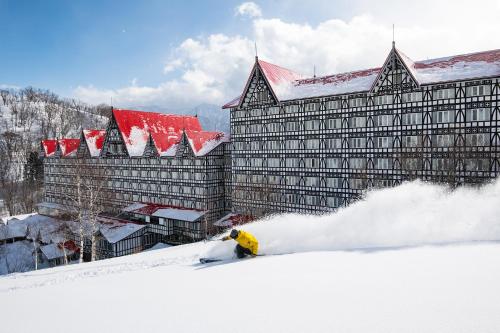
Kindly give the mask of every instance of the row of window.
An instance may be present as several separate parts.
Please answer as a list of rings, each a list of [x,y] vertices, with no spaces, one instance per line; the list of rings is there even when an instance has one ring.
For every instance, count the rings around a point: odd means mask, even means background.
[[[423,146],[423,136],[401,136],[401,144],[394,136],[373,137],[373,146],[369,147],[367,137],[351,137],[347,139],[347,145],[343,147],[342,144],[343,138],[311,139],[307,139],[301,140],[295,139],[280,141],[275,140],[267,141],[253,141],[249,143],[241,142],[234,142],[234,148],[236,151],[249,149],[253,151],[272,150],[279,150],[283,148],[287,150],[294,150],[305,149],[309,150],[328,149],[346,149],[353,148],[358,149],[367,148],[382,148],[419,147]],[[500,145],[500,142],[495,134],[485,133],[472,133],[465,135],[467,146],[489,146],[491,141],[492,145]],[[454,145],[455,136],[452,134],[439,134],[430,136],[433,147],[449,147]],[[174,172],[171,174],[178,174]]]
[[[327,101],[324,107],[328,110],[333,110],[350,107],[350,108],[367,106],[367,98],[364,97],[343,100],[344,105],[342,107],[342,100]],[[491,85],[475,85],[466,88],[466,96],[469,97],[485,96],[491,94]],[[435,100],[451,99],[456,97],[456,93],[455,88],[446,88],[444,89],[438,89],[433,91],[433,95]],[[419,91],[412,92],[401,94],[401,99],[403,103],[416,102],[421,102],[423,99],[423,92]],[[374,105],[383,105],[392,104],[394,101],[394,95],[383,95],[374,97]],[[314,112],[320,110],[320,104],[317,102],[311,102],[304,104],[304,110],[307,112]],[[294,104],[292,105],[286,105],[283,109],[285,114],[294,113],[299,112],[299,105]],[[250,116],[257,117],[264,115],[264,114],[261,108],[250,109]],[[267,115],[274,115],[279,114],[279,107],[268,108]],[[245,117],[247,112],[243,110],[239,110],[233,113],[235,118]]]
[[[367,159],[363,157],[349,158],[345,159],[348,164],[344,165],[342,163],[343,159],[339,157],[333,157],[322,159],[314,158],[306,158],[302,159],[296,158],[284,158],[284,166],[278,158],[269,158],[267,161],[267,167],[272,168],[281,168],[285,167],[290,168],[316,168],[320,167],[324,168],[335,169],[347,168],[354,169],[359,169],[363,170],[367,168]],[[392,158],[383,158],[373,158],[374,168],[377,169],[393,169]],[[245,159],[239,159],[235,160],[235,166],[247,167],[245,166],[258,167],[264,167],[264,160],[259,158],[249,160],[249,164],[245,163]],[[405,167],[404,163],[408,163],[412,166],[417,164],[417,168],[421,168],[422,158],[406,158],[404,157],[400,159]],[[244,182],[243,177],[246,175],[240,175],[236,174],[235,181]],[[431,160],[431,164],[440,163],[439,159],[435,158]],[[478,159],[466,158],[468,164],[472,161]],[[255,175],[256,179],[263,179],[261,175]],[[271,184],[279,184],[274,181],[268,183]],[[236,161],[243,161],[239,164]],[[469,171],[476,171],[474,168]],[[439,166],[436,170],[440,170]],[[255,182],[259,183],[262,181],[257,181]]]
[[[323,123],[319,120],[306,120],[302,128],[300,121],[288,121],[284,123],[274,122],[263,125],[259,124],[243,125],[233,125],[234,133],[239,134],[275,133],[283,131],[313,131],[325,129],[358,128],[369,127],[368,118],[361,116],[349,117],[344,128],[342,124],[342,118],[334,118],[328,119]],[[490,108],[476,108],[466,110],[465,117],[465,122],[484,121],[490,121]],[[459,122],[463,121],[454,110],[447,110],[445,111],[438,111],[432,112],[432,117],[429,122],[432,123],[454,123],[456,114]],[[373,127],[395,126],[399,125],[393,121],[397,118],[392,115],[380,115],[373,117]],[[407,113],[402,115],[402,125],[419,125],[423,123],[424,113]]]

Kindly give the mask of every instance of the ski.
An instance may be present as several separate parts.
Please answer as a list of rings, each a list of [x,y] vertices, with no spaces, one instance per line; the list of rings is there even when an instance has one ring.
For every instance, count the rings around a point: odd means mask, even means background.
[[[200,263],[205,264],[209,263],[222,261],[222,259],[212,258],[201,258],[199,259]]]

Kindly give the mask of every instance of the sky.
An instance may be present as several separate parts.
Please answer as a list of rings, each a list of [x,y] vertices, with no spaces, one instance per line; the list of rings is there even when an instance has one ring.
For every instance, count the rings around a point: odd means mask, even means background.
[[[393,23],[395,27],[396,46],[414,60],[419,60],[500,48],[500,0],[455,1],[441,0],[397,1],[337,0],[232,1],[88,0],[49,0],[45,1],[0,0],[0,88],[32,86],[53,91],[61,96],[75,98],[93,104],[113,102],[116,107],[160,107],[170,109],[193,107],[202,103],[222,105],[240,94],[253,64],[256,44],[259,58],[288,68],[307,76],[312,75],[315,66],[317,76],[381,66],[391,47]]]

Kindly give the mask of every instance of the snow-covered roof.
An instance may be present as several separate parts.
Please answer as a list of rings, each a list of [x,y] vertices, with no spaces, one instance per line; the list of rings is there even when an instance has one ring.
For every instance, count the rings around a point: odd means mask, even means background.
[[[271,87],[279,101],[362,92],[369,92],[382,68],[375,68],[306,79],[293,79],[291,74],[287,75],[287,70],[280,67],[258,60],[258,63],[271,86]],[[425,84],[433,84],[442,82],[500,76],[500,49],[421,61],[413,61],[400,50],[395,49],[412,75],[420,85]],[[242,97],[240,96],[225,104],[222,108],[230,108],[238,106]]]
[[[197,220],[206,214],[206,211],[201,211],[188,209],[168,208],[160,208],[153,213],[152,216],[178,220],[184,221],[193,222]]]
[[[61,151],[61,156],[63,157],[72,156],[76,155],[77,150],[80,144],[80,139],[67,138],[63,138],[58,140],[59,147]]]
[[[237,213],[230,213],[213,223],[214,226],[223,227],[231,227],[237,225],[244,224],[254,219],[250,216]]]
[[[41,145],[45,156],[48,157],[53,156],[55,153],[57,149],[57,140],[55,139],[47,139],[41,141]]]
[[[146,225],[137,224],[131,223],[114,223],[112,224],[105,224],[101,225],[100,230],[101,234],[105,237],[107,241],[111,243],[115,243],[146,227]]]
[[[147,204],[141,203],[133,203],[129,205],[122,209],[123,212],[132,212],[139,209],[147,206]]]
[[[0,225],[0,240],[25,237],[27,234],[27,228],[25,224],[21,223],[16,223],[21,221],[12,221],[6,225]]]
[[[84,129],[83,132],[83,136],[85,140],[87,146],[92,157],[97,157],[99,156],[103,146],[106,132],[105,130],[98,130]]]
[[[201,217],[206,214],[206,211],[175,206],[147,203],[134,203],[121,210],[131,213],[134,213],[149,216],[161,217],[166,218],[179,220],[193,222]]]
[[[171,146],[179,142],[182,130],[202,131],[202,129],[197,117],[193,116],[176,115],[130,110],[113,109],[113,114],[127,149],[129,156],[142,156],[150,135],[160,156],[164,156]]]
[[[204,156],[210,152],[222,143],[231,141],[229,135],[222,132],[200,131],[192,131],[186,130],[185,132],[188,140],[195,156]]]
[[[63,258],[66,254],[66,257],[70,256],[74,254],[76,249],[77,249],[73,242],[70,241],[68,241],[64,245],[64,250],[63,248],[63,244],[58,244],[54,243],[46,245],[40,247],[41,252],[45,255],[47,259],[52,260],[52,259]],[[72,242],[72,245],[68,245]]]

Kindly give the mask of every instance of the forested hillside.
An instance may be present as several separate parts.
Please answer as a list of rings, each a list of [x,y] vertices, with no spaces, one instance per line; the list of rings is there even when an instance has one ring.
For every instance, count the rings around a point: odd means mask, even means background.
[[[64,99],[49,91],[42,90],[29,87],[24,89],[10,90],[0,90],[0,200],[2,199],[8,215],[20,214],[33,211],[40,195],[41,166],[38,159],[39,143],[41,139],[46,138],[79,137],[81,128],[105,128],[110,112],[110,107],[105,105],[93,106],[71,99]]]

